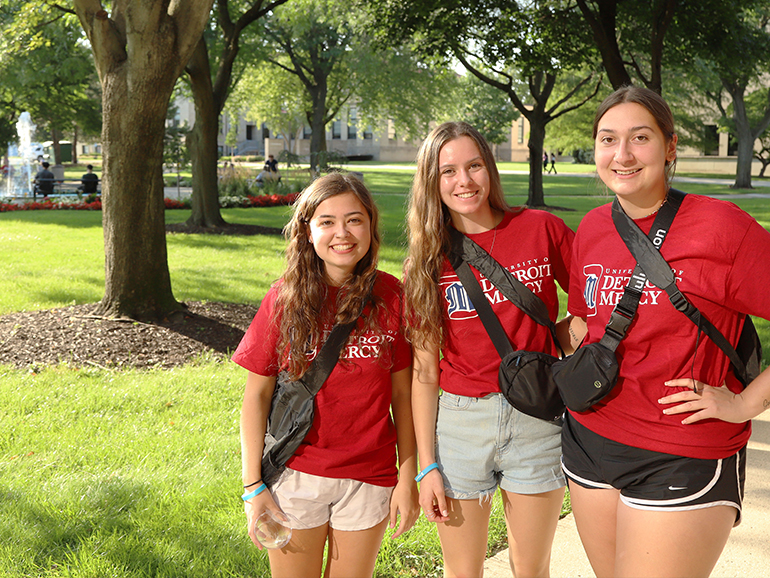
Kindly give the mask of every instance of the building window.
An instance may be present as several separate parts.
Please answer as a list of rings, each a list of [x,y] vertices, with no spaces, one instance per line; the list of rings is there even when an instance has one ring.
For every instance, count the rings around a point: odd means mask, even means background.
[[[303,134],[302,138],[305,139],[310,139],[312,136],[312,131],[311,127],[305,126],[303,129]]]
[[[357,110],[355,107],[351,107],[348,112],[347,138],[350,140],[355,140],[357,137]]]
[[[371,130],[367,129],[365,131],[364,129],[363,138],[366,140],[372,140],[373,138],[373,133]]]
[[[524,117],[520,117],[518,124],[518,128],[517,143],[519,144],[523,144],[524,142]]]
[[[332,124],[332,139],[341,139],[341,121],[334,121]]]
[[[388,120],[388,139],[392,141],[396,140],[397,136],[395,128],[395,124],[392,120]]]
[[[710,155],[719,156],[719,138],[717,129],[717,125],[704,125],[704,134],[703,151],[704,155]]]
[[[250,141],[255,139],[254,138],[254,133],[255,125],[247,124],[246,127],[246,140]]]

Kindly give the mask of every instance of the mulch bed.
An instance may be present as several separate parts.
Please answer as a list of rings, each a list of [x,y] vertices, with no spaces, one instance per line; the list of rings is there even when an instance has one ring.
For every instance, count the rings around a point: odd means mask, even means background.
[[[226,358],[237,346],[257,311],[253,305],[215,302],[187,302],[186,310],[158,323],[145,323],[129,320],[110,319],[94,316],[97,304],[76,305],[48,310],[13,313],[0,316],[0,364],[37,371],[44,366],[65,363],[78,367],[94,366],[108,368],[167,368],[183,365],[205,354]],[[169,234],[257,235],[283,235],[279,228],[239,224],[229,224],[223,227],[191,227],[186,224],[170,224],[165,227]]]
[[[16,313],[0,316],[0,365],[8,365],[37,371],[43,366],[64,362],[77,367],[93,366],[108,368],[141,368],[160,367],[167,368],[183,365],[206,353],[225,358],[236,348],[258,308],[250,305],[214,302],[188,302],[186,311],[156,325],[126,320],[113,320],[95,317],[93,313],[97,304],[78,305],[48,310]]]
[[[273,227],[268,227],[256,225],[234,224],[228,224],[222,227],[210,227],[192,226],[185,223],[180,223],[176,224],[166,224],[165,228],[167,233],[178,234],[205,234],[246,236],[257,235],[283,235],[282,229]]]

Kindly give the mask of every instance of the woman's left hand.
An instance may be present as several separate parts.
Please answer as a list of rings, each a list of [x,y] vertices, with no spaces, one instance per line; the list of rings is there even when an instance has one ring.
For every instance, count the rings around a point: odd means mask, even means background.
[[[391,539],[396,538],[408,530],[415,524],[420,512],[418,500],[419,492],[418,494],[417,483],[410,478],[400,478],[393,492],[390,502],[390,517],[389,528],[395,528],[398,522],[398,527],[391,537]]]
[[[664,397],[658,400],[659,404],[680,404],[675,406],[664,409],[663,414],[671,415],[694,412],[682,420],[682,424],[691,424],[706,419],[718,419],[732,423],[741,423],[750,419],[750,412],[741,394],[736,394],[729,390],[725,384],[719,387],[714,387],[699,381],[688,378],[681,378],[665,382],[666,387],[687,388],[687,391],[681,391]]]

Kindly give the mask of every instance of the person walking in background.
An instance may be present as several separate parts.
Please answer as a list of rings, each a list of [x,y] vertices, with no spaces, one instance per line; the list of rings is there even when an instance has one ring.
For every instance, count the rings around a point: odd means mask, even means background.
[[[546,151],[544,151],[543,154],[543,160],[542,158],[543,164],[543,170],[546,171],[548,167],[548,155]]]
[[[545,303],[553,321],[558,313],[557,283],[567,289],[573,232],[551,213],[523,208],[511,209],[506,203],[491,148],[477,130],[465,122],[449,122],[434,129],[420,147],[408,208],[409,251],[405,271],[407,333],[414,350],[413,409],[420,465],[420,504],[428,520],[436,523],[444,557],[445,576],[482,576],[492,499],[500,486],[508,532],[511,565],[516,576],[549,576],[551,547],[562,503],[565,482],[561,467],[560,423],[544,421],[519,412],[502,396],[498,380],[500,358],[448,259],[451,227],[470,237],[493,258],[527,284]],[[557,354],[550,332],[506,299],[475,271],[508,337],[517,348]]]
[[[596,577],[709,576],[726,544],[732,527],[740,523],[747,443],[751,432],[750,419],[763,412],[770,399],[770,371],[766,370],[744,388],[721,349],[675,307],[660,288],[646,282],[633,323],[616,349],[620,375],[609,394],[585,411],[567,411],[563,432],[563,466],[568,479],[573,511],[580,537]],[[770,234],[749,215],[731,203],[699,195],[685,195],[670,188],[677,156],[677,137],[670,108],[657,92],[629,85],[614,92],[598,107],[593,128],[597,174],[616,197],[618,205],[646,235],[653,229],[659,210],[676,213],[658,250],[676,276],[677,288],[732,344],[736,344],[748,314],[770,319],[770,267]],[[580,223],[575,240],[569,296],[569,312],[588,321],[587,345],[600,341],[624,285],[629,283],[637,262],[614,226],[610,204],[590,211]]]
[[[555,165],[556,161],[556,156],[554,152],[552,152],[550,156],[550,166],[548,170],[548,174],[550,174],[552,170],[554,174],[558,174],[557,173]]]
[[[327,548],[324,577],[371,576],[387,524],[397,528],[393,538],[411,528],[419,514],[416,481],[416,449],[411,410],[411,349],[403,334],[401,285],[396,278],[376,269],[380,243],[377,208],[363,182],[352,176],[334,172],[316,180],[299,196],[286,231],[288,246],[286,252],[287,268],[279,281],[270,289],[232,359],[248,370],[241,417],[241,434],[245,509],[251,540],[261,548],[255,533],[255,519],[266,510],[283,511],[294,520],[291,541],[282,548],[268,551],[272,577],[320,577]],[[278,371],[286,368],[294,380],[303,375],[333,326],[357,320],[356,325],[330,376],[315,397],[315,413],[311,429],[274,486],[268,489],[263,483],[261,466],[267,422]]]

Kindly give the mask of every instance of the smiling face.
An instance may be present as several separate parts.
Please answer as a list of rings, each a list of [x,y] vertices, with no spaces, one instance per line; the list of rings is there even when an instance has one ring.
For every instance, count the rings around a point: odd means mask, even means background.
[[[475,142],[469,136],[464,136],[445,142],[439,153],[439,189],[441,200],[448,209],[455,227],[464,233],[473,233],[492,228],[495,224],[495,217],[489,203],[489,190],[490,182],[488,170]]]
[[[606,111],[597,124],[595,144],[595,159],[597,172],[602,180],[618,197],[625,210],[633,217],[643,216],[645,211],[654,210],[665,198],[668,187],[666,176],[667,164],[675,161],[677,136],[666,138],[651,113],[642,105],[630,101],[615,106]]]
[[[366,209],[353,192],[347,192],[330,197],[319,204],[308,224],[308,235],[317,255],[323,262],[327,280],[331,285],[340,286],[353,271],[358,263],[368,252],[371,244],[371,220]]]

